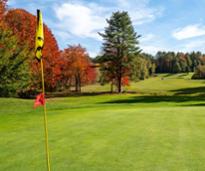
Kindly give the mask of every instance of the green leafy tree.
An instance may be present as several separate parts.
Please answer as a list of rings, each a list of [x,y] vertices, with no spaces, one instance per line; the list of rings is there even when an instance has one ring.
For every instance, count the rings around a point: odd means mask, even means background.
[[[200,52],[193,52],[189,53],[177,52],[178,53],[172,52],[158,52],[155,57],[156,62],[157,66],[156,71],[158,73],[180,73],[189,72],[193,72],[197,66],[201,65],[205,65],[205,55]]]
[[[17,37],[13,35],[13,33],[7,29],[0,27],[0,47],[1,45],[0,52],[0,96],[8,96],[15,95],[16,91],[22,88],[26,87],[29,81],[29,77],[28,66],[25,61],[28,59],[28,49],[26,45],[25,46],[21,46],[17,45],[19,44]]]
[[[192,61],[189,54],[187,53],[186,53],[187,67],[187,72],[191,72],[192,70]]]
[[[174,62],[173,69],[173,73],[178,73],[182,70],[180,64],[178,60],[176,59]]]
[[[103,45],[103,54],[101,60],[102,69],[108,71],[103,73],[105,73],[109,72],[111,77],[110,80],[115,80],[117,88],[117,90],[119,93],[123,90],[121,89],[122,83],[122,78],[129,75],[129,74],[131,67],[132,60],[140,51],[138,46],[137,46],[139,43],[137,39],[140,37],[134,30],[132,23],[129,16],[127,12],[119,12],[119,11],[112,14],[111,18],[107,20],[108,25],[109,26],[105,28],[105,32],[100,34],[103,38],[104,42]]]
[[[142,80],[143,80],[155,74],[155,69],[156,63],[155,65],[154,60],[152,56],[151,55],[142,53],[142,54],[139,55],[133,60],[132,65],[132,69],[131,78],[133,81]]]

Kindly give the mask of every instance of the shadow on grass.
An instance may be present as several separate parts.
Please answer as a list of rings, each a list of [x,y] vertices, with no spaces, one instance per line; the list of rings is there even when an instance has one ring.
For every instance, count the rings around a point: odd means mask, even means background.
[[[175,93],[175,95],[190,95],[188,94],[192,95],[196,94],[202,96],[204,95],[205,97],[205,87],[196,87],[192,88],[186,88],[174,90],[170,91]]]
[[[174,95],[172,96],[137,96],[131,97],[127,99],[111,100],[113,101],[102,102],[105,103],[111,104],[113,103],[117,104],[117,103],[121,104],[119,103],[151,103],[168,102],[173,102],[178,103],[192,101],[198,102],[196,101],[201,101],[205,100],[205,96],[178,96]]]
[[[192,88],[186,88],[174,90],[170,91],[174,93],[173,95],[157,95],[139,96],[135,96],[125,99],[120,99],[104,102],[102,103],[106,103],[110,104],[115,103],[115,104],[126,103],[150,103],[169,102],[179,103],[188,102],[198,102],[205,101],[205,87],[196,87]],[[205,103],[200,103],[198,104],[187,104],[187,106],[205,106]]]
[[[197,107],[201,107],[205,106],[205,103],[199,103],[195,104],[185,104],[180,106],[184,106]]]
[[[101,92],[83,92],[79,93],[75,92],[57,92],[51,93],[53,92],[47,92],[46,95],[47,98],[62,97],[76,97],[87,96],[91,96],[106,95],[115,95],[120,93],[107,91],[103,91]],[[136,94],[136,91],[124,91],[126,92],[122,92],[121,94]],[[35,96],[32,97],[35,98]]]

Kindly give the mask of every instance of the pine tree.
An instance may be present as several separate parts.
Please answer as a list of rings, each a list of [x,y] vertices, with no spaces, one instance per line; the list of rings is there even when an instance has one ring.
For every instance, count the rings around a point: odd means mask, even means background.
[[[181,68],[180,64],[178,60],[177,60],[175,61],[174,62],[173,69],[173,73],[180,73],[182,69]]]
[[[28,48],[25,44],[25,46],[19,46],[19,42],[16,36],[7,28],[7,29],[0,27],[0,47],[1,45],[0,52],[0,96],[6,96],[15,95],[16,91],[20,89],[24,88],[28,85],[29,81],[29,70],[28,66],[25,61],[29,60],[28,59]]]
[[[105,32],[100,34],[103,38],[104,41],[103,46],[103,55],[101,60],[102,62],[102,66],[105,70],[109,71],[111,76],[115,76],[114,77],[117,87],[119,93],[121,92],[122,80],[123,77],[128,76],[129,71],[131,68],[130,66],[133,58],[140,52],[139,47],[137,46],[139,43],[137,39],[140,37],[134,30],[132,23],[129,16],[127,12],[119,12],[119,11],[112,14],[111,18],[107,20],[108,25],[109,26],[105,28]]]

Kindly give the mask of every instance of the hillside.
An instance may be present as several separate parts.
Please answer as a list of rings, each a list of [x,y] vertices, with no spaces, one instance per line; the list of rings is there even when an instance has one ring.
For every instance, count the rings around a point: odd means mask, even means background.
[[[133,82],[128,86],[125,87],[124,90],[129,92],[130,91],[135,92],[141,94],[146,94],[165,95],[171,95],[175,94],[179,91],[183,91],[186,95],[189,91],[190,95],[197,95],[197,93],[200,93],[201,88],[205,87],[205,80],[191,80],[193,73],[186,74],[182,73],[184,74],[158,74],[156,77],[152,77],[148,79],[141,81],[137,82]],[[82,91],[85,92],[106,92],[110,91],[110,89],[109,85],[106,85],[102,86],[98,84],[94,85],[92,85],[83,87]]]

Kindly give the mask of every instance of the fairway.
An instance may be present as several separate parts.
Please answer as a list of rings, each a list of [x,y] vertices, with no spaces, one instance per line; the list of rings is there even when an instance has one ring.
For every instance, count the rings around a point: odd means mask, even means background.
[[[62,171],[152,171],[203,171],[205,167],[205,92],[204,81],[196,81],[190,80],[191,75],[182,74],[172,75],[161,74],[157,77],[131,84],[131,86],[125,88],[137,92],[132,94],[125,94],[113,95],[107,94],[57,98],[52,98],[47,100],[48,115],[49,142],[51,153],[51,170]],[[33,109],[33,100],[27,100],[11,98],[0,98],[0,171],[33,171],[35,170],[42,171],[46,170],[45,152],[44,145],[43,119],[42,108]],[[83,92],[91,90],[109,91],[109,86],[99,87],[98,85],[84,87]]]

